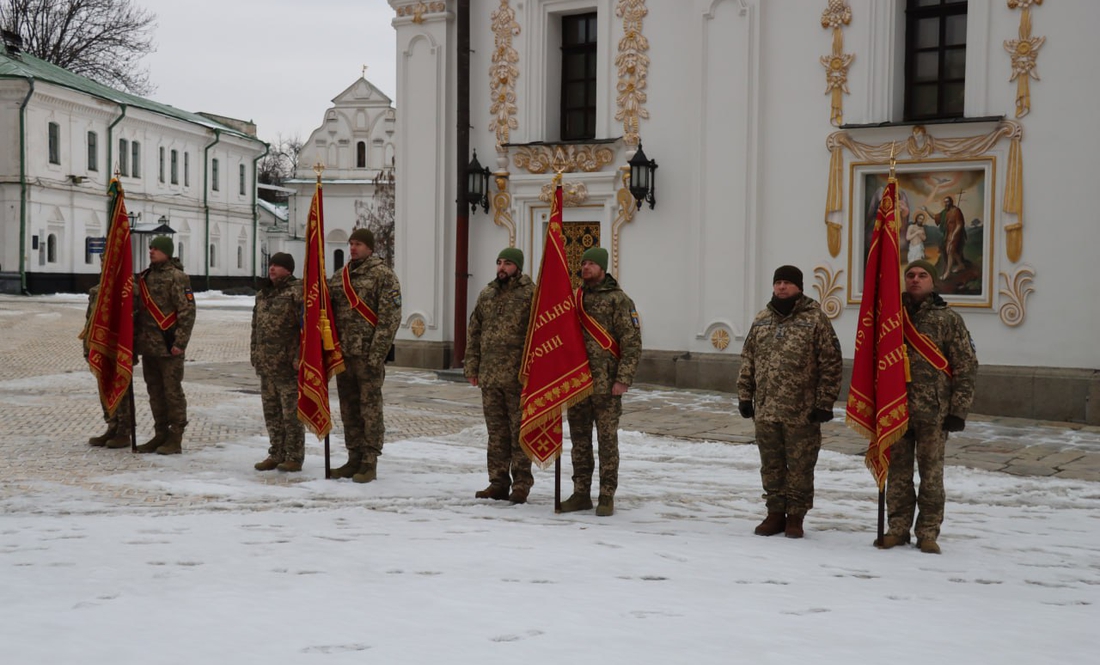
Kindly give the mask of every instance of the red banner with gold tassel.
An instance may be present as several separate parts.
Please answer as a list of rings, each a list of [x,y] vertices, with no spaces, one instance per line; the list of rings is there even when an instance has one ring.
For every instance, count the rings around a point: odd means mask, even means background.
[[[562,410],[591,394],[593,383],[589,368],[581,326],[573,295],[562,235],[562,197],[561,174],[555,176],[555,189],[536,291],[534,296],[520,374],[523,387],[521,401],[522,416],[520,442],[524,451],[535,464],[544,469],[560,456],[562,449]]]
[[[326,279],[324,257],[324,233],[322,187],[319,176],[308,218],[306,238],[306,257],[303,279],[304,295],[298,371],[298,418],[322,440],[332,429],[332,420],[329,399],[329,379],[344,370],[344,362],[336,330],[331,320],[331,302]]]
[[[877,213],[864,276],[864,285],[857,328],[851,385],[846,410],[846,421],[850,427],[870,440],[865,460],[881,491],[884,487],[888,471],[890,446],[904,435],[908,427],[907,387],[908,361],[903,332],[902,287],[898,223],[896,214],[897,182],[891,176],[884,191]]]

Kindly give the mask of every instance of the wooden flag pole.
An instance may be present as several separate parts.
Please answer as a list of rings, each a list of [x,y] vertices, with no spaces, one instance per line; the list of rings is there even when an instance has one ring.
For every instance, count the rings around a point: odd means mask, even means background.
[[[326,433],[324,441],[324,459],[325,479],[331,479],[330,447],[330,436]]]
[[[878,504],[877,537],[875,542],[881,546],[882,545],[885,533],[885,488],[879,491]]]
[[[133,378],[131,374],[131,380],[128,387],[129,407],[129,412],[131,435],[131,453],[137,453],[136,419],[134,397],[133,382]]]
[[[559,455],[555,461],[555,483],[554,506],[555,513],[561,513],[561,456]]]

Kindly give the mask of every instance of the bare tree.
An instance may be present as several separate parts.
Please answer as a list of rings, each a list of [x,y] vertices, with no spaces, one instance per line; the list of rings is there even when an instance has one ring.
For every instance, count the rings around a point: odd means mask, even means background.
[[[375,242],[374,253],[384,260],[389,267],[393,269],[395,244],[395,177],[393,168],[384,168],[375,180],[375,189],[371,204],[358,200],[355,202],[356,218],[355,228],[367,228],[373,233]]]
[[[0,27],[18,35],[22,39],[24,51],[38,58],[111,87],[121,88],[135,94],[148,95],[156,89],[150,82],[148,69],[138,65],[144,56],[156,50],[152,32],[157,27],[156,16],[148,10],[134,6],[130,0],[0,0]]]
[[[304,144],[297,135],[285,139],[280,133],[274,142],[270,144],[269,151],[259,162],[257,175],[259,183],[281,186],[296,173],[300,153]],[[261,189],[260,197],[270,202],[277,203],[287,200],[285,196],[278,196],[276,192]]]

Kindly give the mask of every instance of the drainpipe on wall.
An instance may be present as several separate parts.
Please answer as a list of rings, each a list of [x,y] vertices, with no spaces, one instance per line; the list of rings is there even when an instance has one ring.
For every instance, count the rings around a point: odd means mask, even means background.
[[[269,154],[270,146],[267,142],[262,142],[265,149],[263,153],[255,158],[253,162],[252,212],[253,216],[252,259],[252,286],[256,289],[257,281],[257,264],[258,224],[258,206],[257,202],[258,194],[258,190],[257,186],[258,182],[257,167],[259,161]]]
[[[205,289],[210,291],[210,253],[209,249],[210,241],[210,210],[208,200],[210,189],[209,175],[210,169],[209,150],[220,141],[221,129],[214,129],[215,140],[204,148],[204,189],[203,196],[205,219],[205,236],[203,252],[205,257],[204,261],[205,267]]]
[[[125,118],[129,107],[124,103],[118,103],[122,113],[107,127],[107,161],[106,163],[108,184],[115,173],[112,168],[113,147],[114,145],[113,133],[114,127]],[[110,197],[108,197],[107,206],[107,227],[108,233],[113,220],[111,216],[113,212]]]
[[[19,122],[20,126],[20,233],[19,258],[20,290],[25,295],[29,295],[27,291],[26,268],[28,250],[26,245],[27,217],[27,188],[26,165],[26,146],[25,111],[30,99],[34,92],[35,82],[33,78],[28,77],[29,90],[20,106]]]

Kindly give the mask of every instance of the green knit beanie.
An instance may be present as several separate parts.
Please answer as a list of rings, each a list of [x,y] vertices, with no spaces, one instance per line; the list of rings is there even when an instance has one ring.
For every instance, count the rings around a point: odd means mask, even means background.
[[[505,260],[515,264],[520,272],[522,272],[524,263],[524,256],[522,251],[515,247],[507,247],[500,252],[497,258]]]
[[[353,240],[360,242],[368,246],[373,251],[375,247],[375,242],[373,233],[369,229],[363,228],[358,228],[353,231],[349,238],[349,242]]]
[[[903,275],[909,272],[910,269],[917,267],[921,268],[927,271],[932,278],[934,284],[937,280],[937,272],[935,266],[929,261],[921,259],[910,262],[906,267],[903,273]]]
[[[166,255],[167,257],[172,258],[174,251],[174,244],[170,236],[157,236],[150,241],[149,247],[157,249]]]
[[[590,261],[596,264],[605,272],[607,271],[608,263],[608,252],[605,248],[599,247],[591,247],[583,253],[581,261]]]

